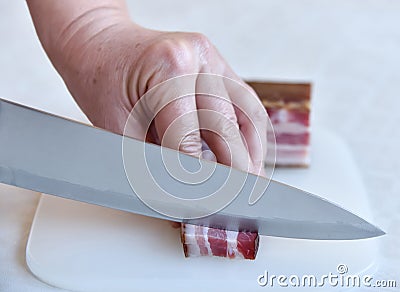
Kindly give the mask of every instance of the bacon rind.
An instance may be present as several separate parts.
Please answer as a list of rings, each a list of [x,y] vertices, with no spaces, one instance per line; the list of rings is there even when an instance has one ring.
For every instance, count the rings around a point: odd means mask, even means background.
[[[256,92],[262,101],[266,100],[268,102],[275,102],[284,101],[285,103],[292,102],[296,102],[309,101],[311,94],[311,83],[296,83],[274,82],[246,81]]]

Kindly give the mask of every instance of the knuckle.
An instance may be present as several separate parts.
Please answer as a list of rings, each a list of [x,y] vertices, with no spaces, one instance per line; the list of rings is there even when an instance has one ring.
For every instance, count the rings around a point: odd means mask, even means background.
[[[201,33],[191,33],[191,38],[193,47],[195,47],[198,53],[200,62],[204,64],[208,64],[215,54],[212,52],[214,52],[213,48],[214,48],[208,37]]]
[[[201,33],[191,33],[191,37],[194,44],[198,46],[198,47],[205,48],[209,49],[211,47],[211,43],[207,36]]]
[[[164,35],[151,45],[148,48],[145,53],[146,55],[160,60],[163,67],[167,74],[176,75],[180,74],[180,75],[192,73],[200,69],[198,67],[201,62],[208,60],[213,46],[207,37],[200,33],[170,33]]]
[[[266,124],[267,122],[268,117],[265,109],[262,108],[260,104],[259,108],[258,106],[252,109],[249,116],[251,120],[252,121],[257,124],[261,123]]]
[[[235,139],[240,138],[240,132],[239,127],[236,121],[233,120],[228,118],[229,119],[220,119],[219,123],[218,123],[221,130],[221,132],[220,134],[226,139],[230,141],[233,140],[237,140]]]
[[[199,113],[200,123],[202,129],[208,130],[212,132],[225,139],[229,140],[236,139],[239,133],[239,126],[237,120],[236,115],[232,112],[223,108],[219,108],[218,110],[214,109],[210,115],[208,112],[204,113]]]
[[[198,131],[194,131],[184,136],[180,142],[178,150],[190,155],[197,156],[201,155],[202,146],[200,134]]]
[[[161,56],[160,56],[163,63],[171,74],[183,74],[191,72],[192,62],[192,56],[191,58],[192,53],[187,45],[184,40],[172,40],[168,39],[162,41],[159,45],[157,50],[160,52]]]

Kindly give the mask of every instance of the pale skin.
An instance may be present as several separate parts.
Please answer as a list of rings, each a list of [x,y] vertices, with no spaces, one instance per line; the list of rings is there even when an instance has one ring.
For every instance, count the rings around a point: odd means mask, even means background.
[[[125,1],[119,0],[27,0],[37,33],[44,48],[54,66],[62,77],[75,100],[94,125],[117,133],[122,134],[127,118],[133,107],[146,92],[161,82],[180,75],[198,73],[210,73],[225,76],[234,80],[251,90],[233,71],[214,46],[204,35],[197,33],[155,31],[141,27],[130,19]],[[253,123],[240,111],[229,102],[223,102],[204,96],[194,96],[173,102],[162,109],[157,115],[151,128],[147,139],[158,144],[164,139],[163,145],[182,151],[189,155],[200,156],[203,139],[214,153],[218,162],[258,174],[263,175],[263,163],[266,145],[266,114],[260,103],[245,103],[244,111],[252,118]],[[175,130],[172,141],[163,138],[167,128],[175,119],[184,114],[200,109],[212,110],[222,114],[232,123],[228,124],[217,121],[210,123],[218,133],[222,133],[222,138],[208,131],[198,130],[199,125],[205,122],[198,116],[192,114],[188,127]],[[230,92],[229,88],[223,88],[224,94],[232,100],[238,92]]]

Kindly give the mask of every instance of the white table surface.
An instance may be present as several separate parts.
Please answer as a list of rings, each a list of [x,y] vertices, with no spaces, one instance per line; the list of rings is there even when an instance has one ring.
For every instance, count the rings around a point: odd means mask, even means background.
[[[400,28],[400,2],[392,0],[301,1],[297,0],[271,1],[210,1],[156,0],[140,1],[129,1],[132,16],[141,24],[155,29],[197,31],[204,33],[211,39],[240,76],[274,80],[308,80],[313,82],[313,122],[330,128],[347,141],[359,167],[368,192],[376,223],[388,233],[382,240],[381,253],[381,266],[376,279],[395,279],[400,284],[400,162],[398,150],[400,146],[400,75]],[[42,50],[36,36],[24,1],[8,1],[0,0],[0,96],[57,114],[85,121],[85,117],[79,110]],[[25,251],[26,241],[39,196],[37,193],[1,186],[0,197],[0,292],[39,291],[61,291],[39,282],[28,270],[25,261]],[[381,289],[380,291],[398,291],[398,289]]]

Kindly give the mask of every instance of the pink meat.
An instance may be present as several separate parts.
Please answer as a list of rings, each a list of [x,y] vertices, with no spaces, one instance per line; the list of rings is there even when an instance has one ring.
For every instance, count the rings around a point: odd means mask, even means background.
[[[237,238],[237,247],[239,252],[243,255],[245,259],[255,259],[257,253],[258,247],[258,234],[253,232],[239,232]]]
[[[227,252],[227,236],[226,231],[221,229],[207,228],[207,235],[212,255],[224,257],[228,255]]]
[[[255,259],[257,254],[259,238],[258,233],[254,232],[238,232],[193,225],[189,224],[181,224],[181,237],[186,257],[211,256],[216,256],[230,258]]]

